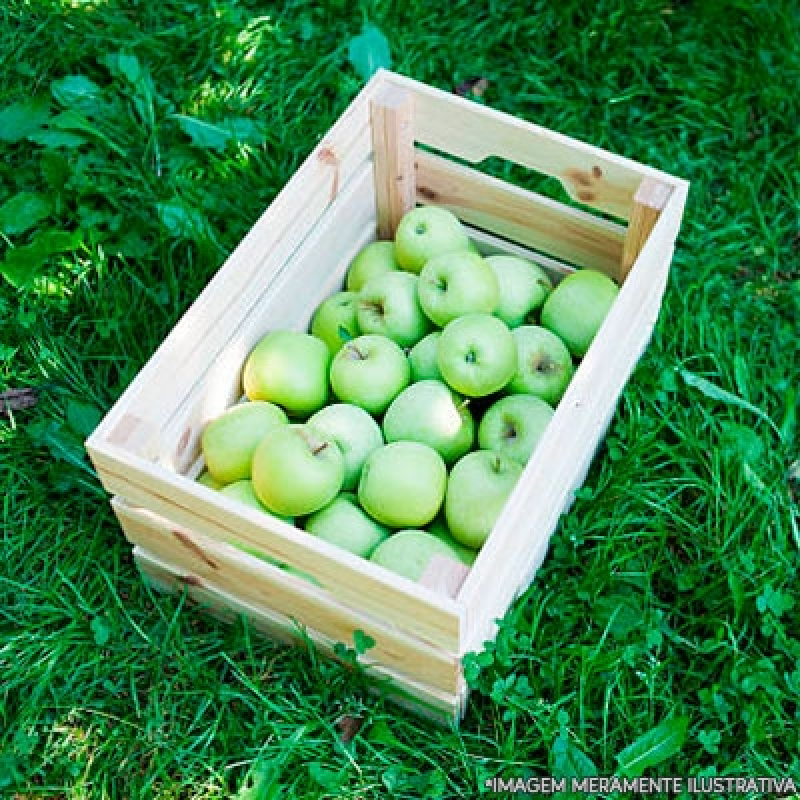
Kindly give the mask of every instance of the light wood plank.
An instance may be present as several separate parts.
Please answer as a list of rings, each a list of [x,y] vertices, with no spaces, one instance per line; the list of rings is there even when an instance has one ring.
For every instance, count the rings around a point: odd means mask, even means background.
[[[446,206],[468,224],[580,266],[598,269],[617,279],[625,235],[624,227],[497,179],[439,156],[417,150],[417,193],[419,202]]]
[[[402,632],[360,609],[340,603],[332,593],[294,574],[288,573],[230,545],[221,543],[166,522],[117,498],[112,504],[128,540],[167,562],[176,566],[198,586],[211,585],[247,603],[293,620],[304,627],[323,632],[331,639],[352,647],[354,631],[361,630],[377,642],[369,655],[370,664],[375,661],[438,690],[455,693],[461,681],[460,665],[453,653],[435,648],[413,636]]]
[[[644,178],[635,195],[628,229],[624,241],[624,246],[617,277],[620,283],[624,281],[666,205],[672,192],[672,188],[652,178]]]
[[[377,237],[384,240],[393,239],[398,224],[403,215],[415,206],[415,180],[413,114],[413,101],[409,92],[389,87],[386,91],[380,92],[371,102],[372,138],[373,147],[377,214]]]
[[[227,593],[213,585],[197,586],[188,582],[180,567],[165,562],[140,546],[135,546],[133,555],[138,568],[150,583],[158,590],[175,594],[186,592],[192,601],[227,623],[239,616],[244,616],[259,630],[275,640],[292,645],[304,645],[309,640],[326,656],[336,658],[334,648],[336,641],[318,630],[301,628],[292,620],[269,609],[247,603],[237,596]],[[362,662],[374,685],[373,691],[381,693],[393,702],[431,719],[438,724],[450,727],[457,723],[464,714],[468,689],[463,682],[457,694],[443,692],[387,667],[362,658]]]

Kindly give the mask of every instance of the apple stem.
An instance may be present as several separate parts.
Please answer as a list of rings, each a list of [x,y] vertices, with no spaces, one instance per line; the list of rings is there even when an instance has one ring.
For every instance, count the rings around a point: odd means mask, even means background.
[[[328,446],[328,442],[324,441],[317,445],[312,448],[312,454],[316,456],[321,452]]]

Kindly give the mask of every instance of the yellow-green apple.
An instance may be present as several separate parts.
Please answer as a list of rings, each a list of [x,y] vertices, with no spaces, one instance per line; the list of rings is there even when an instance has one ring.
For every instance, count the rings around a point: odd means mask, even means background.
[[[410,349],[408,356],[411,372],[411,381],[414,382],[425,379],[442,379],[436,360],[436,354],[438,342],[441,336],[441,331],[435,330],[425,336]]]
[[[224,484],[213,477],[207,469],[203,469],[197,477],[196,481],[201,484],[215,490],[222,488]]]
[[[231,498],[242,504],[255,509],[272,515],[290,524],[294,524],[294,518],[290,516],[273,513],[260,501],[253,488],[252,480],[248,479],[243,479],[227,485],[223,487],[219,490],[221,494]]]
[[[595,270],[579,269],[569,275],[556,285],[542,307],[540,318],[541,325],[550,330],[560,337],[574,356],[581,357],[585,355],[591,343],[604,321],[619,292],[617,284],[608,276]]]
[[[529,459],[554,413],[553,408],[537,396],[526,394],[511,394],[497,399],[483,414],[478,429],[478,444],[482,450],[492,450],[513,459],[524,466]]]
[[[444,503],[445,517],[452,536],[466,546],[477,550],[485,543],[517,482],[524,468],[511,458],[490,450],[475,450],[462,457],[451,469]]]
[[[384,440],[380,425],[371,414],[362,408],[351,403],[333,403],[319,410],[308,419],[308,423],[334,440],[343,453],[345,464],[345,474],[342,489],[349,490],[357,487],[364,461],[371,452],[384,444]]]
[[[326,436],[308,424],[295,423],[274,428],[264,436],[255,451],[252,462],[252,481],[254,490],[259,500],[273,513],[291,516],[300,516],[312,513],[330,502],[341,489],[344,478],[344,456],[332,437]]]
[[[201,438],[201,446],[207,471],[218,484],[223,485],[250,477],[252,455],[256,447],[265,434],[277,425],[284,425],[288,423],[287,415],[282,408],[270,402],[257,400],[238,404],[227,409],[205,425]]]
[[[435,556],[442,556],[457,561],[461,561],[457,552],[444,541],[423,530],[417,529],[402,529],[393,534],[376,548],[371,557],[372,562],[413,581],[419,581]]]
[[[304,417],[324,406],[329,398],[328,372],[331,360],[330,350],[322,340],[308,333],[288,330],[274,330],[265,335],[256,345],[246,360],[243,373],[243,383],[246,395],[251,400],[266,400],[282,406],[291,416]]]
[[[569,384],[575,370],[570,352],[560,337],[544,327],[533,325],[522,325],[512,330],[517,350],[517,369],[506,389],[513,393],[525,393],[535,395],[555,407],[561,399]]]
[[[310,324],[310,333],[325,342],[332,354],[337,353],[343,343],[358,336],[360,332],[356,318],[357,298],[357,293],[349,291],[338,291],[324,299],[318,306],[312,316]]]
[[[358,499],[364,510],[380,523],[392,528],[421,527],[427,524],[436,516],[443,502],[447,478],[447,468],[444,461],[437,451],[425,444],[409,441],[390,442],[371,453],[364,464],[358,488]]]
[[[380,273],[400,269],[394,257],[394,242],[390,240],[379,240],[371,242],[362,248],[351,262],[347,270],[345,280],[345,289],[357,293],[371,277]]]
[[[471,397],[486,396],[502,389],[514,375],[517,365],[516,345],[510,329],[502,320],[488,313],[470,313],[452,320],[443,329],[437,347],[437,365],[445,382],[459,393]]]
[[[433,379],[427,379],[411,384],[394,399],[385,412],[382,422],[383,431],[386,442],[406,440],[421,442],[434,448],[442,457],[447,465],[453,463],[471,449],[475,438],[475,423],[466,400],[441,381]]]
[[[395,259],[401,268],[410,272],[419,273],[427,261],[435,255],[456,250],[467,250],[471,244],[466,231],[460,220],[450,210],[436,206],[419,206],[405,213],[401,219],[395,232]]]
[[[530,313],[539,309],[552,289],[552,282],[546,272],[537,264],[517,256],[504,254],[486,256],[485,260],[495,275],[499,288],[499,302],[493,313],[513,328],[522,324]]]
[[[381,334],[363,334],[344,345],[333,359],[330,369],[330,383],[337,398],[341,401],[359,406],[372,414],[382,414],[391,402],[410,383],[410,366],[406,354],[396,342]]]
[[[361,333],[373,333],[385,335],[404,348],[412,346],[434,327],[421,308],[418,293],[419,276],[403,271],[391,271],[376,275],[369,279],[359,292],[356,307],[356,318]]]
[[[347,492],[341,492],[331,502],[308,517],[305,522],[305,530],[316,536],[364,558],[369,558],[375,548],[390,535],[390,530],[373,519],[360,507],[354,494]]]
[[[481,256],[465,250],[437,255],[427,261],[419,274],[418,288],[420,305],[429,319],[441,328],[455,318],[471,312],[493,313],[497,307],[500,298],[498,282],[493,271]]]

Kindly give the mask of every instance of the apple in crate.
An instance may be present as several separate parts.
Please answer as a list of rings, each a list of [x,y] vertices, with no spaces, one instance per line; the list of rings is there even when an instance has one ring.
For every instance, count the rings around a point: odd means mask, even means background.
[[[342,488],[346,490],[356,489],[364,462],[370,453],[385,443],[381,428],[377,421],[363,408],[349,403],[334,403],[319,410],[308,419],[308,423],[321,432],[333,438],[343,454],[345,465],[345,475]]]
[[[413,346],[408,353],[408,357],[411,370],[411,378],[412,382],[428,379],[442,379],[436,360],[438,342],[441,337],[441,331],[435,330],[428,334]]]
[[[270,402],[257,400],[250,402],[246,402],[230,407],[205,425],[201,438],[201,446],[208,474],[219,486],[250,478],[252,456],[258,444],[266,433],[277,425],[284,425],[288,423],[287,415],[282,408]]]
[[[257,497],[270,512],[290,516],[301,516],[310,514],[328,504],[340,491],[344,480],[345,466],[344,456],[332,437],[322,433],[309,424],[295,423],[278,427],[267,433],[256,449],[252,461],[252,484]]]
[[[427,261],[434,256],[452,251],[469,249],[470,241],[466,230],[459,219],[447,209],[436,206],[420,206],[407,212],[402,217],[395,232],[395,259],[402,269],[415,273],[419,273]]]
[[[310,324],[310,333],[325,342],[332,354],[336,353],[345,342],[358,336],[360,332],[356,318],[357,298],[357,293],[348,291],[339,291],[325,298],[319,305],[312,316]]]
[[[526,394],[505,395],[494,402],[483,414],[478,429],[478,443],[481,450],[490,450],[505,455],[524,466],[528,461],[544,431],[554,414],[552,407],[543,400],[533,395]]]
[[[389,442],[405,440],[421,442],[434,448],[442,457],[447,464],[453,463],[470,450],[475,440],[475,424],[466,400],[440,380],[429,379],[413,383],[401,392],[392,402],[384,414],[382,424],[385,440]]]
[[[428,260],[419,274],[419,300],[425,315],[439,327],[443,327],[452,320],[467,313],[476,312],[493,313],[497,307],[500,297],[498,283],[494,273],[481,256],[465,250],[441,254]]]
[[[517,370],[506,388],[513,393],[525,393],[535,395],[554,407],[557,405],[567,388],[575,371],[571,355],[565,343],[555,334],[543,327],[532,325],[522,325],[512,330],[517,350]]]
[[[310,515],[305,522],[305,531],[364,558],[369,558],[376,547],[390,535],[390,530],[373,519],[360,507],[354,494],[347,492],[342,492],[327,505]]]
[[[619,292],[617,284],[609,277],[603,273],[588,269],[580,269],[565,277],[550,294],[541,310],[540,324],[560,337],[574,356],[581,357],[585,355],[594,337],[602,325]]]
[[[514,339],[509,328],[502,320],[488,313],[471,313],[457,318],[448,323],[443,330],[437,346],[437,365],[444,380],[450,387],[462,394],[471,397],[482,397],[498,391],[504,387],[514,375],[517,365],[517,354]]]
[[[266,400],[282,406],[290,415],[304,417],[324,406],[329,399],[329,387],[328,374],[331,358],[330,350],[322,340],[308,333],[286,330],[276,330],[268,333],[258,342],[246,360],[243,373],[243,382],[245,393],[250,400]]]
[[[478,550],[485,542],[524,469],[520,464],[507,456],[490,450],[476,450],[467,454],[452,467],[448,482],[444,506],[446,522],[453,537],[465,546]]]
[[[493,313],[513,328],[522,324],[530,313],[541,308],[553,287],[550,278],[540,266],[526,259],[514,255],[498,254],[485,257],[485,260],[497,279],[499,290],[499,303]]]
[[[363,468],[358,490],[358,500],[367,513],[380,523],[392,528],[421,527],[427,525],[438,513],[443,503],[447,480],[447,470],[444,460],[432,447],[418,442],[399,441],[389,443],[370,454]]]
[[[389,240],[378,240],[370,243],[363,247],[351,262],[347,270],[345,281],[345,289],[352,292],[358,292],[372,276],[385,272],[399,269],[394,253],[394,242]]]
[[[396,573],[413,581],[419,581],[435,556],[441,556],[460,562],[459,554],[443,540],[423,530],[415,529],[402,529],[392,535],[375,549],[370,560]]]
[[[396,342],[381,334],[363,334],[344,345],[333,359],[330,368],[330,385],[341,402],[357,405],[372,414],[382,414],[391,402],[410,383],[410,366],[406,354]]]
[[[431,330],[433,326],[421,307],[418,292],[419,279],[417,275],[401,271],[391,271],[376,275],[369,279],[359,292],[356,307],[356,317],[361,333],[383,334],[403,347],[411,347]]]

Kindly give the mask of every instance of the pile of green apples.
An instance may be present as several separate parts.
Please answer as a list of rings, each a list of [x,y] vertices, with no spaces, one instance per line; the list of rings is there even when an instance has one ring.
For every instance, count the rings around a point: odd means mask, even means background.
[[[308,331],[272,330],[249,353],[241,374],[246,399],[209,422],[201,436],[205,468],[199,479],[207,485],[410,579],[418,580],[437,553],[470,565],[485,542],[583,357],[618,293],[618,286],[603,273],[585,269],[571,273],[555,285],[535,262],[508,254],[481,256],[458,217],[440,206],[419,206],[403,215],[392,241],[374,241],[363,248],[349,265],[343,288],[326,298],[314,311]]]

